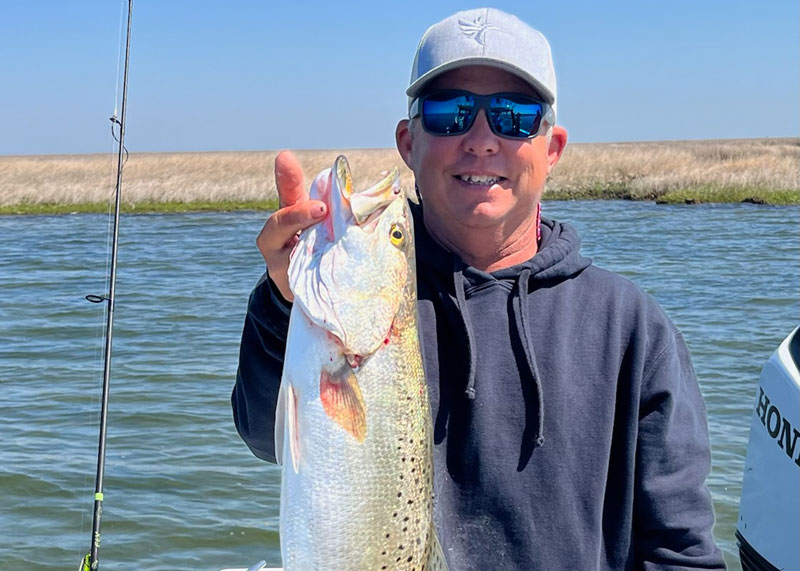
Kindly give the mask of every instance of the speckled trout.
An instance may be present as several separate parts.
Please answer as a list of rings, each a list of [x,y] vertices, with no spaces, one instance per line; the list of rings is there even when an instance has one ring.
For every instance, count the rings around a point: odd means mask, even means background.
[[[340,155],[333,166],[315,177],[309,197],[327,203],[329,215],[320,223],[303,232],[290,257],[289,280],[294,297],[276,417],[276,454],[282,466],[280,523],[283,563],[285,571],[447,570],[433,526],[432,433],[428,399],[420,353],[416,319],[416,279],[412,219],[395,169],[369,189],[355,192],[347,160]]]

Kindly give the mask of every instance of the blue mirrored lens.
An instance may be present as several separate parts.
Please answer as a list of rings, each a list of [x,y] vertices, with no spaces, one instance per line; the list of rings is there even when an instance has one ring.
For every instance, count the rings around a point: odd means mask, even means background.
[[[473,97],[466,95],[450,96],[441,99],[434,96],[425,99],[422,104],[422,115],[424,128],[433,133],[445,135],[465,133],[471,126],[475,111],[475,102]]]
[[[504,136],[516,138],[527,138],[538,133],[543,111],[542,104],[530,100],[518,101],[505,97],[493,97],[489,105],[489,111],[490,123],[497,134]]]

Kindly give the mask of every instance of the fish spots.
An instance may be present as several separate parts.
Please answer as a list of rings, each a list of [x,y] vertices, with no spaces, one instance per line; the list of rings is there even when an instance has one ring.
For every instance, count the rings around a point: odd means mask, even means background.
[[[432,532],[431,511],[432,479],[428,477],[432,468],[429,456],[432,444],[425,431],[409,430],[394,436],[386,450],[394,467],[393,486],[387,490],[384,524],[378,532],[377,540],[380,544],[376,552],[376,560],[371,568],[398,571],[420,571],[424,564],[431,571],[432,562],[429,558],[431,547],[429,538]],[[403,391],[400,397],[403,401],[408,392]]]

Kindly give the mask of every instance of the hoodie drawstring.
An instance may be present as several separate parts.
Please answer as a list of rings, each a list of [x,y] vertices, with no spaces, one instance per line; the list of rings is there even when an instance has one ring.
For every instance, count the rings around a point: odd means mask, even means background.
[[[528,367],[531,376],[536,390],[538,424],[534,442],[534,448],[543,446],[544,441],[543,429],[544,421],[544,414],[543,391],[539,372],[534,353],[531,348],[528,321],[529,312],[528,295],[528,285],[531,272],[527,267],[519,274],[516,284],[512,306],[515,320],[521,339],[521,343]]]
[[[456,295],[456,302],[465,330],[467,342],[467,352],[469,356],[468,382],[465,392],[468,399],[475,400],[475,380],[477,371],[476,360],[476,353],[474,349],[473,329],[469,313],[465,299],[465,278],[463,277],[462,268],[455,256],[453,259],[453,271],[454,287]]]
[[[531,347],[531,337],[528,321],[529,312],[528,291],[531,269],[525,268],[519,274],[513,294],[512,309],[516,327],[519,333],[527,367],[535,388],[538,423],[534,437],[534,448],[541,447],[544,442],[544,414],[543,391],[540,375],[534,353]],[[463,266],[454,258],[453,263],[453,276],[457,307],[466,335],[466,349],[469,357],[468,380],[464,395],[469,399],[474,401],[476,392],[475,383],[477,371],[475,344],[472,324],[465,297],[465,279],[463,275]]]

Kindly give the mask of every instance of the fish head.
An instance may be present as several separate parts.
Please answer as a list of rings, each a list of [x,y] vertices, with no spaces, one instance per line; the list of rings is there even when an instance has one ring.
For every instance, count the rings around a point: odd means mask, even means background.
[[[325,221],[303,232],[292,254],[289,269],[290,286],[296,303],[313,323],[329,332],[340,343],[343,354],[357,358],[356,363],[377,351],[387,340],[410,276],[414,272],[412,222],[405,196],[399,185],[397,168],[386,172],[378,183],[364,190],[354,191],[352,175],[346,159],[340,155],[332,168],[320,174],[312,187],[309,197],[326,201],[329,214]]]

